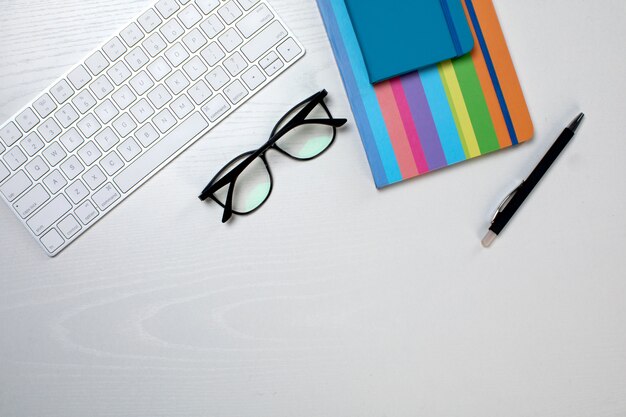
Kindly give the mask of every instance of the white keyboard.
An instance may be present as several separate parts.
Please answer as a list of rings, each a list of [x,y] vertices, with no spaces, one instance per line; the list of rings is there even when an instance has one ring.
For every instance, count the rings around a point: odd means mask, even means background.
[[[0,195],[50,257],[55,256],[180,153],[234,111],[304,54],[304,49],[265,0],[160,0],[70,71],[0,128]]]

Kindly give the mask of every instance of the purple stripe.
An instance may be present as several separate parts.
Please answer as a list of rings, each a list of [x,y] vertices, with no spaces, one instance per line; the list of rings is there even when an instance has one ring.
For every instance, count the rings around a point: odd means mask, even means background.
[[[430,108],[421,80],[417,71],[402,77],[402,81],[406,96],[421,143],[425,155],[431,171],[448,166],[445,156]]]

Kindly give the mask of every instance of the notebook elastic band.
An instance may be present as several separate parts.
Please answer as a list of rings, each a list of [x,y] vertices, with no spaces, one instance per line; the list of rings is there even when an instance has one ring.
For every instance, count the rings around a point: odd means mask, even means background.
[[[463,55],[463,53],[460,41],[452,16],[447,0],[440,0],[440,1],[445,18],[454,46],[457,56]]]

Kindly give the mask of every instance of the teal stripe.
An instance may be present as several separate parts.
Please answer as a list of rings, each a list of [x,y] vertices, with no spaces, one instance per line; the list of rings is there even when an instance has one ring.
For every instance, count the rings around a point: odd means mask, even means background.
[[[369,120],[379,154],[387,177],[390,183],[402,181],[403,179],[377,97],[374,89],[369,80],[365,64],[347,9],[343,0],[330,0],[337,21],[353,72],[354,77],[364,104]]]
[[[446,159],[449,165],[457,163],[466,160],[458,130],[454,120],[452,112],[437,66],[432,66],[420,71],[420,76],[437,130]]]

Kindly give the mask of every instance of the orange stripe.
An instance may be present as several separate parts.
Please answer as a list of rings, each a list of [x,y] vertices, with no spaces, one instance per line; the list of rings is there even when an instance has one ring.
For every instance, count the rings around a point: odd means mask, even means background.
[[[375,90],[394,150],[403,178],[406,179],[419,175],[417,168],[409,142],[390,82],[386,81],[375,85]]]
[[[477,15],[480,22],[487,46],[493,59],[496,72],[498,76],[519,142],[523,142],[532,138],[534,130],[533,125],[511,56],[508,49],[492,0],[472,0]]]
[[[505,148],[512,145],[511,139],[494,86],[489,73],[484,56],[476,35],[474,27],[470,24],[470,28],[474,39],[475,46],[472,51],[471,55],[485,98],[489,112],[491,116],[500,147]],[[471,21],[465,2],[462,2],[468,21]]]

